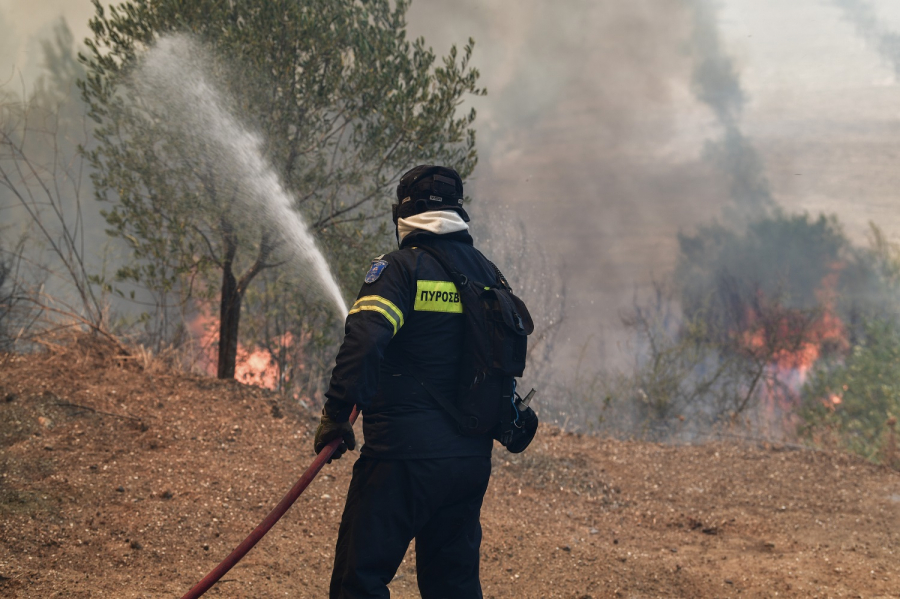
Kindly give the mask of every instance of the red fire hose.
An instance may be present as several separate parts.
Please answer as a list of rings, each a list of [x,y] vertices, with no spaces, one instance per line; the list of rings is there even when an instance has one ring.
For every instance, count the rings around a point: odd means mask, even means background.
[[[195,599],[201,596],[208,590],[249,552],[287,511],[317,475],[324,465],[332,456],[342,440],[337,438],[324,447],[298,481],[276,506],[246,539],[237,546],[230,554],[199,582],[184,595],[181,599]],[[358,412],[355,406],[349,418],[351,425],[355,422]]]

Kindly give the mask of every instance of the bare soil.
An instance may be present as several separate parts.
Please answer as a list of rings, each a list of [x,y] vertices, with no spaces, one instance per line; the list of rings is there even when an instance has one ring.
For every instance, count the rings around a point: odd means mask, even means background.
[[[28,356],[0,356],[0,597],[180,597],[254,528],[302,473],[312,458],[311,437],[318,417],[271,392],[230,382],[145,369],[111,346],[83,339],[69,348]],[[494,472],[483,510],[482,580],[486,597],[648,598],[653,597],[900,597],[900,474],[845,455],[777,446],[733,445],[671,446],[610,440],[564,433],[544,425],[529,451],[517,456],[495,449]],[[206,597],[325,597],[337,528],[355,452],[327,467],[280,523]],[[391,586],[392,597],[417,597],[412,548]]]

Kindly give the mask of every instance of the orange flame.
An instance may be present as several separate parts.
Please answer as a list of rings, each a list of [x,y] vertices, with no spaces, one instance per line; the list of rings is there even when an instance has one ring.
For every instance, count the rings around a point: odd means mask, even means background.
[[[755,322],[741,334],[741,344],[747,353],[758,356],[767,352],[771,363],[781,369],[808,372],[827,350],[845,350],[849,348],[843,323],[827,309],[806,326],[805,332],[796,328],[802,326],[803,316],[792,311],[775,316],[777,322],[765,324]],[[750,318],[751,322],[758,320],[755,315]]]
[[[816,293],[821,310],[816,314],[783,307],[760,296],[755,306],[747,308],[746,327],[736,338],[739,351],[753,357],[768,360],[767,377],[778,384],[765,386],[761,389],[764,412],[771,425],[780,427],[782,431],[790,430],[800,391],[814,365],[825,355],[845,352],[850,349],[845,327],[835,312],[838,280],[844,264],[837,262],[831,265],[830,272],[824,276]],[[833,409],[841,403],[841,396],[834,394],[824,401]]]
[[[243,383],[274,390],[287,381],[283,379],[281,370],[275,357],[269,349],[256,347],[248,348],[239,342],[236,355],[235,379]],[[211,376],[216,376],[217,370],[219,327],[219,319],[211,314],[208,306],[203,306],[188,327],[190,333],[198,342],[200,350],[197,363],[201,370]],[[279,348],[290,348],[293,344],[293,336],[289,333],[285,333],[277,341]]]
[[[747,320],[749,326],[740,334],[740,344],[746,353],[756,356],[766,355],[771,363],[781,370],[796,370],[805,375],[825,353],[844,352],[850,348],[844,325],[834,311],[837,295],[837,284],[843,264],[838,262],[831,265],[831,270],[823,279],[815,294],[820,303],[821,311],[812,320],[802,311],[769,304],[761,297],[758,304],[762,308],[747,307]]]

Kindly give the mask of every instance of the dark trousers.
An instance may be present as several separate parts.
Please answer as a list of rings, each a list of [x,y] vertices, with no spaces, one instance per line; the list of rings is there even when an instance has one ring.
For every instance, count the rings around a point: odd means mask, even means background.
[[[423,599],[459,599],[482,598],[479,574],[479,557],[481,537],[480,511],[492,467],[489,457],[476,457],[412,460],[382,460],[361,456],[355,464],[339,531],[330,590],[330,599],[362,599],[387,598],[391,595],[385,586],[392,580],[412,539],[416,539],[416,567],[419,589]]]

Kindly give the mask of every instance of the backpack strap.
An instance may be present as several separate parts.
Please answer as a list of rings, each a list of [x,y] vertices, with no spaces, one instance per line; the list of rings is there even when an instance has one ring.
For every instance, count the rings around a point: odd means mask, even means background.
[[[466,430],[474,428],[478,425],[477,421],[473,423],[470,418],[468,418],[456,407],[455,403],[437,391],[433,385],[426,381],[414,372],[409,372],[435,400],[457,423],[462,430]],[[450,264],[442,253],[436,249],[425,245],[416,246],[432,256],[447,273],[453,281],[458,287],[463,287],[469,284],[469,279]]]
[[[443,253],[436,249],[425,245],[419,245],[417,247],[432,256],[447,273],[456,285],[460,286],[464,286],[468,284],[468,278],[457,270],[456,268],[449,263]]]
[[[469,279],[461,273],[449,262],[443,253],[435,248],[424,244],[420,244],[415,247],[420,249],[431,255],[450,276],[454,283],[458,285],[466,285]],[[482,253],[476,249],[476,253],[491,266],[497,279],[496,284],[505,289],[511,292],[512,290],[507,280],[497,266]]]
[[[447,413],[455,420],[462,431],[475,430],[479,425],[478,418],[465,416],[457,407],[454,402],[449,400],[438,392],[433,386],[413,372],[411,374]],[[418,247],[432,256],[447,273],[457,286],[462,298],[462,287],[469,285],[469,279],[452,266],[440,250],[424,245],[419,245]],[[493,436],[505,446],[512,440],[514,422],[517,418],[511,418],[501,417],[499,424]],[[483,258],[492,266],[497,276],[499,285],[504,289],[509,290],[509,286],[499,269],[482,254]],[[515,399],[515,383],[513,378],[513,391],[511,401]],[[515,410],[514,403],[509,405]]]
[[[497,277],[498,282],[500,286],[510,292],[512,292],[511,287],[505,277],[499,269],[491,260],[484,256],[481,252],[476,249],[479,254],[493,269]]]

